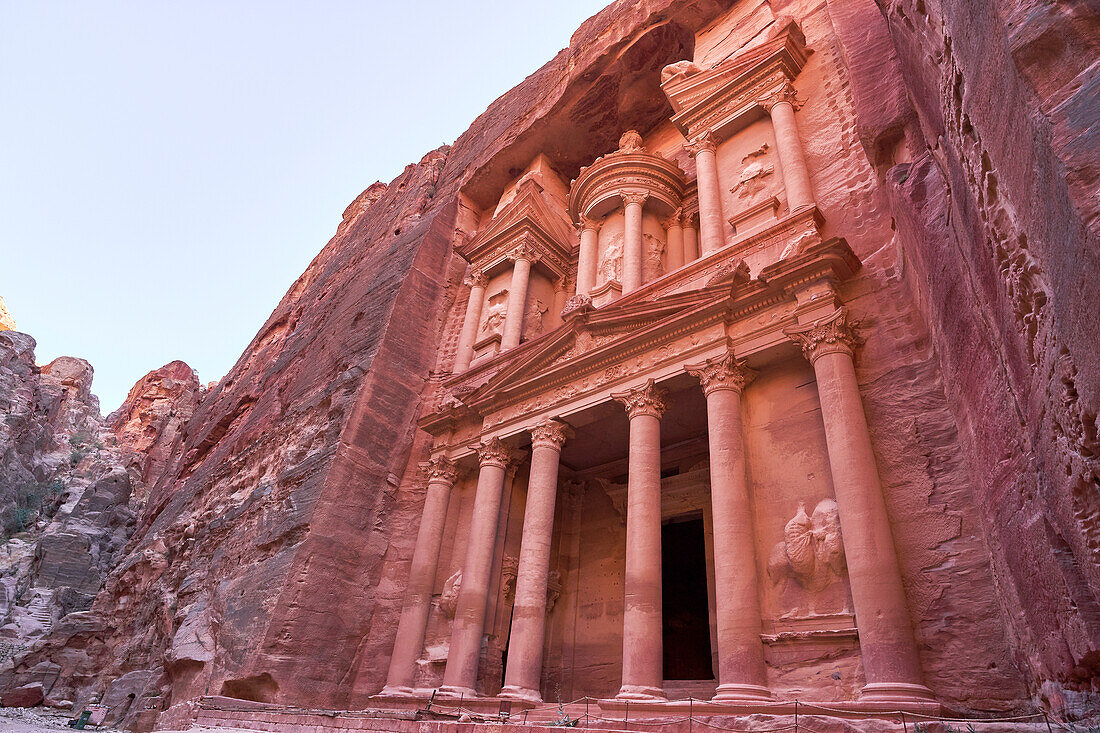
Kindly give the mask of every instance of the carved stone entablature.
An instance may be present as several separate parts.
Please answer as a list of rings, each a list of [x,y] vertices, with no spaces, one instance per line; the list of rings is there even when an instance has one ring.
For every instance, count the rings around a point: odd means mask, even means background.
[[[570,272],[570,260],[577,235],[564,212],[543,196],[541,187],[534,179],[527,179],[518,186],[515,198],[496,215],[491,222],[467,243],[455,250],[476,268],[488,274],[508,266],[515,258],[511,255],[518,250],[530,255],[528,259],[539,264],[552,279],[564,277]]]
[[[697,512],[704,512],[709,499],[710,476],[709,469],[709,462],[703,462],[685,473],[661,479],[661,518],[669,518]],[[627,512],[628,483],[614,483],[598,477],[591,482],[600,488],[608,497],[621,520],[625,521]]]
[[[810,51],[806,48],[804,35],[793,20],[778,27],[764,43],[724,61],[714,68],[696,73],[671,73],[661,85],[675,112],[672,121],[688,140],[708,131],[712,132],[719,141],[728,137],[764,112],[761,101],[766,100],[798,76],[805,64]]]
[[[855,330],[859,321],[849,321],[847,314],[847,309],[841,306],[831,315],[807,325],[787,329],[783,332],[801,347],[806,357],[812,363],[824,355],[835,353],[845,353],[853,356],[856,347],[863,343]]]
[[[429,461],[420,463],[419,467],[427,483],[442,483],[453,486],[457,478],[457,468],[455,463],[441,455],[432,457]]]
[[[752,381],[756,375],[755,371],[747,367],[743,361],[738,360],[730,353],[723,356],[710,359],[701,364],[685,365],[685,371],[699,380],[706,396],[715,390],[726,389],[741,393],[744,387]]]
[[[646,415],[660,418],[668,408],[668,390],[655,386],[654,380],[650,379],[644,385],[622,392],[610,394],[613,399],[623,404],[630,418]]]
[[[590,166],[583,168],[570,187],[569,212],[574,221],[583,221],[582,217],[600,218],[623,205],[626,197],[645,194],[647,205],[661,215],[666,216],[681,207],[685,186],[685,177],[678,165],[659,156],[645,152],[639,140],[637,147],[631,146],[596,159]]]

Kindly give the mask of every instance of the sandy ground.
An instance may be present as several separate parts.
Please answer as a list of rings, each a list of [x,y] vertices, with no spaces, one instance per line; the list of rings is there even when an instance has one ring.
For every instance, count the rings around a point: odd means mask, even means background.
[[[73,716],[68,712],[39,707],[37,708],[0,708],[0,733],[41,733],[61,731],[73,731],[66,724]],[[185,731],[163,731],[157,733],[257,733],[252,730],[233,728],[211,728],[198,726]],[[96,728],[89,726],[86,730],[98,733],[128,733],[112,727]]]

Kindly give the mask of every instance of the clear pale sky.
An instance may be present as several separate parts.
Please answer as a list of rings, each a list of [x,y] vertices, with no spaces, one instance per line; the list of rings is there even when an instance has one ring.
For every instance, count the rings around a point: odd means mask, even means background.
[[[200,2],[0,0],[0,292],[20,329],[36,337],[39,364],[65,354],[89,359],[96,371],[93,386],[105,414],[116,408],[141,375],[177,358],[188,362],[205,384],[228,371],[295,278],[332,236],[347,204],[374,180],[388,181],[432,148],[454,141],[490,103],[565,47],[574,29],[609,0],[417,2],[413,0]]]

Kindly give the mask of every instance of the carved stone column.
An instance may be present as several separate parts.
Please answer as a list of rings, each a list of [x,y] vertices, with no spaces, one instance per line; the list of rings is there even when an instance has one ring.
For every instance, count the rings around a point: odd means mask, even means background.
[[[781,90],[760,102],[771,118],[788,201],[788,207],[791,212],[814,205],[815,201],[799,135],[795,118],[795,112],[798,105],[793,87],[788,81]]]
[[[624,405],[630,417],[628,470],[626,552],[625,565],[622,685],[617,698],[631,700],[661,700],[666,698],[663,688],[662,567],[661,532],[660,419],[666,409],[667,392],[654,386],[652,379],[646,385],[611,396]]]
[[[692,215],[685,214],[683,218],[684,258],[686,264],[698,259],[700,255],[699,249],[698,232]]]
[[[484,627],[498,517],[505,477],[506,466],[513,453],[494,438],[479,447],[480,472],[476,490],[461,584],[454,617],[447,663],[440,692],[455,695],[474,696],[477,677],[478,661]]]
[[[891,530],[854,368],[853,355],[858,339],[843,307],[811,324],[786,330],[787,335],[801,346],[815,370],[834,488],[836,495],[866,682],[861,695],[862,699],[899,701],[932,699],[932,693],[922,685],[918,657]]]
[[[719,661],[716,701],[771,699],[772,695],[767,686],[763,644],[761,640],[762,625],[758,589],[755,537],[752,518],[753,511],[747,479],[741,410],[741,392],[755,375],[730,354],[686,369],[700,380],[706,397],[711,483],[712,516],[714,527],[714,567],[716,594],[717,641]]]
[[[644,259],[642,221],[643,206],[648,196],[643,193],[629,193],[623,195],[625,225],[622,276],[622,291],[624,295],[640,287],[643,282],[643,267]]]
[[[457,351],[454,369],[455,373],[461,373],[468,369],[472,360],[475,342],[479,328],[487,283],[487,277],[479,270],[473,268],[463,283],[471,289]]]
[[[563,444],[572,432],[568,425],[551,419],[532,428],[532,448],[530,478],[525,510],[505,680],[501,697],[538,702],[542,701],[540,687],[547,607],[547,590],[560,454]]]
[[[437,571],[437,565],[450,495],[457,476],[455,465],[445,457],[437,456],[421,466],[428,478],[422,515],[410,568],[403,608],[397,630],[386,683],[381,695],[412,695],[416,661],[422,650]]]
[[[687,149],[696,162],[699,206],[701,255],[705,256],[724,247],[723,225],[724,219],[722,211],[721,194],[716,157],[716,143],[710,133],[705,134],[688,144]]]
[[[513,263],[513,271],[507,299],[507,308],[500,347],[502,351],[518,346],[522,337],[531,265],[539,259],[532,245],[523,242],[508,254]]]
[[[685,265],[684,250],[684,232],[682,224],[682,211],[678,209],[666,220],[665,225],[667,235],[666,240],[667,264],[669,273]]]
[[[580,240],[578,260],[577,288],[576,295],[590,295],[596,283],[598,260],[598,233],[603,221],[582,217],[581,222],[578,226],[580,230]]]

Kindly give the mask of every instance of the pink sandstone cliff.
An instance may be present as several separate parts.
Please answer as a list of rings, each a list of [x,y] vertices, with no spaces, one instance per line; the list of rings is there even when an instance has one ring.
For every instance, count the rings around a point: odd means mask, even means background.
[[[827,93],[800,112],[808,126],[807,155],[827,222],[865,262],[848,300],[875,327],[859,363],[859,375],[928,683],[939,699],[956,711],[1019,710],[1041,703],[1063,714],[1084,713],[1100,699],[1100,533],[1097,322],[1097,21],[1083,3],[848,0],[796,1],[620,0],[586,22],[555,58],[493,104],[454,144],[431,152],[389,184],[374,184],[349,206],[335,236],[289,290],[230,373],[199,400],[196,379],[181,368],[142,381],[109,423],[145,503],[91,608],[70,614],[0,675],[3,688],[40,682],[55,699],[105,694],[132,726],[167,725],[203,693],[322,707],[360,707],[382,686],[423,497],[415,466],[427,457],[428,437],[414,423],[453,359],[462,309],[459,286],[466,264],[451,251],[473,205],[484,209],[536,154],[550,147],[568,179],[628,129],[648,130],[670,113],[657,83],[663,65],[692,57],[697,40],[728,26],[763,33],[782,15],[796,18],[815,53],[811,78]],[[784,670],[793,687],[806,682],[806,670]]]

